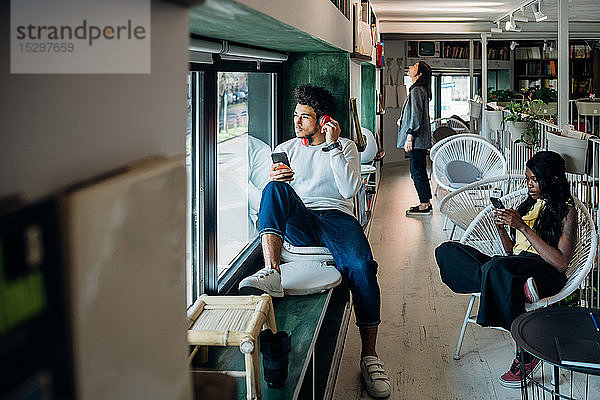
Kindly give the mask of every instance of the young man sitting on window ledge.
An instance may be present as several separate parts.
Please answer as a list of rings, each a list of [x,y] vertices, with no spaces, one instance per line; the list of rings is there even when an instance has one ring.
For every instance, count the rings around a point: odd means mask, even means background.
[[[240,282],[240,292],[249,293],[258,290],[276,297],[283,297],[279,264],[284,237],[293,246],[326,246],[331,253],[337,268],[348,281],[352,294],[356,318],[362,341],[360,368],[369,394],[377,398],[389,397],[390,383],[376,352],[377,328],[380,322],[380,291],[377,279],[377,262],[373,260],[370,245],[360,225],[353,214],[353,199],[362,184],[360,173],[360,158],[354,141],[340,137],[341,130],[337,121],[332,119],[321,127],[318,120],[325,115],[332,115],[335,110],[335,100],[330,92],[320,87],[305,85],[294,90],[297,103],[294,114],[294,122],[296,137],[277,146],[275,152],[286,152],[291,166],[278,163],[271,165],[270,181],[263,190],[259,215],[259,228],[265,264],[265,268]]]

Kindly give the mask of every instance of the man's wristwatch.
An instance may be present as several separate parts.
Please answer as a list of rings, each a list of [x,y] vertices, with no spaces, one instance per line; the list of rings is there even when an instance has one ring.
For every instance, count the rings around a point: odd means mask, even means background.
[[[342,149],[342,146],[340,142],[339,141],[335,141],[333,142],[327,146],[322,148],[322,151],[327,152],[335,148]]]

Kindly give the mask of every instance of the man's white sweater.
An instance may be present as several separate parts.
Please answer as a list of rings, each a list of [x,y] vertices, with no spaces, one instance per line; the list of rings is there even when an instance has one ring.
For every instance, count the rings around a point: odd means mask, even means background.
[[[283,143],[276,147],[275,152],[286,152],[290,161],[290,165],[295,174],[294,180],[289,183],[310,210],[338,210],[353,215],[353,198],[359,190],[362,183],[360,175],[360,160],[356,145],[353,141],[343,138],[338,139],[342,146],[342,150],[335,148],[328,152],[321,151],[327,144],[312,146],[303,146],[298,138],[294,138]]]

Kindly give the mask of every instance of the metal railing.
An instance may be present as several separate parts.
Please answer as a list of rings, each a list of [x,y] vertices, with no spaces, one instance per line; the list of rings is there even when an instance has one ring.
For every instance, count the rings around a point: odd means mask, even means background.
[[[578,198],[588,209],[595,223],[597,232],[600,222],[600,139],[595,137],[589,140],[585,174],[577,174],[567,173],[567,178],[570,184],[572,195]],[[538,151],[548,149],[548,134],[560,134],[560,128],[556,125],[544,121],[536,120],[535,123],[540,135],[539,147],[533,149],[529,148],[522,143],[515,143],[505,123],[503,129],[497,132],[497,137],[492,140],[507,159],[508,173],[524,175],[526,162]],[[599,261],[600,243],[597,249],[593,267],[580,288],[578,295],[574,302],[578,301],[581,306],[600,308],[600,265]],[[594,129],[593,117],[591,117],[590,127]]]

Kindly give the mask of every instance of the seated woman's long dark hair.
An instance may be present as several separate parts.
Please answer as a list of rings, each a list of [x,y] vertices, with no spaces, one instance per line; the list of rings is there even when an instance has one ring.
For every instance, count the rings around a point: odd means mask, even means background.
[[[570,192],[569,184],[566,179],[565,172],[565,163],[563,158],[557,153],[550,151],[540,151],[527,161],[526,165],[537,179],[545,205],[534,224],[533,228],[541,238],[552,246],[557,247],[563,228],[563,220],[567,215],[569,210],[568,205],[573,206],[574,202]],[[525,201],[518,206],[517,211],[523,217],[534,205],[537,201],[529,195]]]

